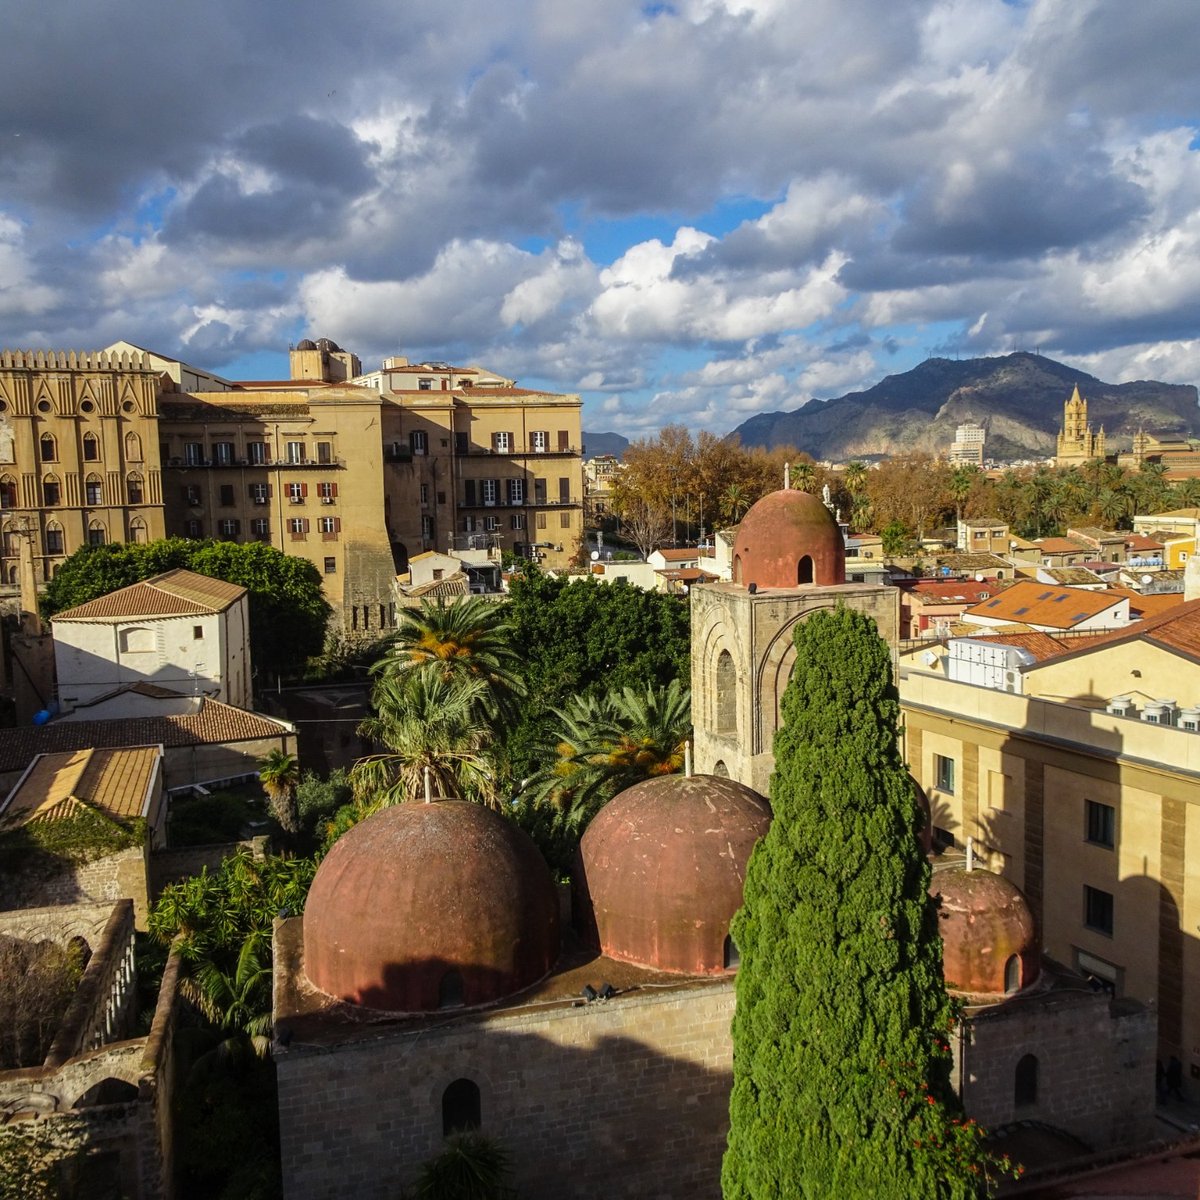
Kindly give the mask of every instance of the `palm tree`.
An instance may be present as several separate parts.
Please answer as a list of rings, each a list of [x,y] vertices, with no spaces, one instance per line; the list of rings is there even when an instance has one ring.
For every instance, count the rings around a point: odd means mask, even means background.
[[[1177,484],[1175,490],[1175,501],[1179,507],[1200,507],[1200,477],[1190,477]]]
[[[197,1006],[213,1025],[231,1035],[219,1049],[222,1054],[234,1053],[244,1038],[259,1057],[266,1057],[270,1049],[272,968],[269,937],[264,929],[248,935],[242,945],[233,969],[225,969],[210,957],[197,964],[192,975],[183,979],[180,986],[185,997]]]
[[[721,514],[726,520],[736,524],[743,517],[750,506],[751,500],[747,489],[739,483],[730,483],[721,496],[719,508]]]
[[[981,474],[976,467],[969,465],[961,465],[954,468],[950,473],[948,484],[950,495],[955,505],[956,515],[956,523],[961,523],[964,505],[975,483],[977,477]]]
[[[1124,491],[1105,487],[1101,490],[1097,498],[1095,508],[1103,524],[1108,528],[1114,528],[1123,520],[1128,517],[1130,509],[1130,499]]]
[[[434,669],[379,675],[371,698],[377,714],[362,721],[358,733],[385,747],[385,751],[356,761],[349,774],[357,798],[369,804],[386,805],[422,797],[428,772],[432,793],[439,798],[467,799],[495,806],[498,802],[496,768],[489,753],[495,735],[484,713],[489,683],[483,674],[458,676]]]
[[[300,776],[298,761],[295,756],[276,748],[259,761],[259,780],[268,798],[272,814],[285,833],[293,835],[299,832],[299,820],[295,795]]]
[[[385,655],[372,666],[372,672],[379,680],[397,680],[414,672],[431,672],[446,681],[480,680],[485,686],[472,692],[478,706],[493,721],[509,714],[515,700],[524,694],[524,685],[520,674],[521,658],[512,640],[512,627],[503,608],[481,597],[474,596],[449,602],[424,600],[419,609],[404,611],[396,631],[389,638]]]
[[[685,748],[691,730],[690,691],[674,679],[666,688],[650,686],[642,693],[630,687],[601,697],[577,697],[563,709],[553,710],[558,723],[544,746],[547,764],[528,784],[531,797],[538,802],[552,804],[562,810],[569,825],[581,829],[612,796],[641,780],[678,772],[684,764]]]
[[[811,492],[816,483],[816,474],[814,464],[810,461],[799,461],[793,465],[790,475],[792,484],[795,488],[807,492]]]
[[[857,497],[858,493],[865,487],[868,469],[865,463],[859,460],[853,460],[847,466],[844,473],[844,480],[846,488],[852,497]]]

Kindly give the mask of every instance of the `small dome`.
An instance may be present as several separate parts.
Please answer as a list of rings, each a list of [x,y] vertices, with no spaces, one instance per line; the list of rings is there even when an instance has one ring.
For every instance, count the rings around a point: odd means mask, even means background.
[[[733,583],[745,586],[753,584],[760,588],[784,589],[809,584],[827,586],[845,583],[845,549],[843,537],[834,516],[819,499],[802,491],[790,489],[770,493],[751,507],[735,532],[734,545]]]
[[[325,352],[340,352],[340,348],[333,340],[322,337],[317,340],[315,348]]]
[[[303,339],[297,344],[296,349],[299,351],[312,351],[317,349],[315,343],[310,339]]]
[[[385,808],[345,833],[324,859],[311,886],[304,916],[305,973],[312,984],[327,994],[374,1009],[413,1012],[490,1003],[533,984],[549,971],[560,952],[558,895],[544,861],[529,836],[498,814],[468,802],[445,801],[431,804],[407,803]]]
[[[768,803],[754,791],[730,779],[707,775],[668,775],[644,781],[617,795],[594,819],[582,839],[575,881],[575,903],[584,935],[607,956],[666,971],[694,974],[718,973],[736,965],[736,950],[727,942],[730,921],[742,903],[746,865],[754,845],[770,826],[771,812]]]
[[[943,940],[944,976],[948,990],[969,996],[997,998],[1017,992],[1035,983],[1040,973],[1040,955],[1034,919],[1022,892],[1002,876],[988,871],[953,868],[934,872],[929,893],[940,898],[939,931]]]

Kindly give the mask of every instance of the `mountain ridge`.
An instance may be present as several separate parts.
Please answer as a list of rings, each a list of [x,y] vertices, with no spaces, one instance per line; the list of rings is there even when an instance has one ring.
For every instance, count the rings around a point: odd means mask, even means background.
[[[1110,448],[1127,445],[1139,428],[1160,436],[1191,436],[1200,432],[1200,400],[1195,386],[1146,381],[1113,384],[1041,355],[1017,351],[1009,355],[963,360],[931,358],[906,372],[888,376],[870,388],[826,400],[814,399],[794,410],[756,414],[730,433],[748,447],[793,446],[820,459],[842,460],[862,455],[945,451],[953,440],[957,425],[969,419],[984,425],[988,432],[987,456],[998,459],[1052,456],[1064,405],[1076,385],[1087,402],[1092,428],[1105,427]]]

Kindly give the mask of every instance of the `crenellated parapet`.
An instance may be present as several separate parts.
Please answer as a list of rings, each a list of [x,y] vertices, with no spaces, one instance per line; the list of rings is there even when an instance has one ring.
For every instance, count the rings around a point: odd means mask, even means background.
[[[149,354],[124,350],[114,351],[18,350],[0,349],[0,369],[25,370],[144,371],[155,371]]]

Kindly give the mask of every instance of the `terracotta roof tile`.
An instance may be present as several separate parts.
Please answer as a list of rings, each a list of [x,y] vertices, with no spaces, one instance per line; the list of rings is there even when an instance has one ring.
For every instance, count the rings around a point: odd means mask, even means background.
[[[151,745],[134,748],[102,749],[87,748],[59,753],[43,753],[35,758],[29,771],[10,795],[4,814],[5,823],[22,823],[33,820],[59,819],[69,815],[83,803],[117,818],[128,819],[144,815],[148,790],[160,757],[159,747]]]
[[[245,594],[245,588],[183,569],[176,569],[131,585],[54,615],[53,620],[109,620],[131,618],[210,614],[225,611]]]
[[[1107,592],[1058,587],[1033,581],[1019,581],[991,600],[981,602],[967,610],[968,614],[1000,621],[1009,621],[1064,630],[1070,629],[1085,619],[1096,616],[1122,602],[1123,598]]]
[[[1084,645],[1072,642],[1064,653],[1089,653],[1116,644],[1136,639],[1140,639],[1176,652],[1200,662],[1200,599],[1176,605],[1168,612],[1139,621],[1125,629],[1099,634],[1086,640]]]

